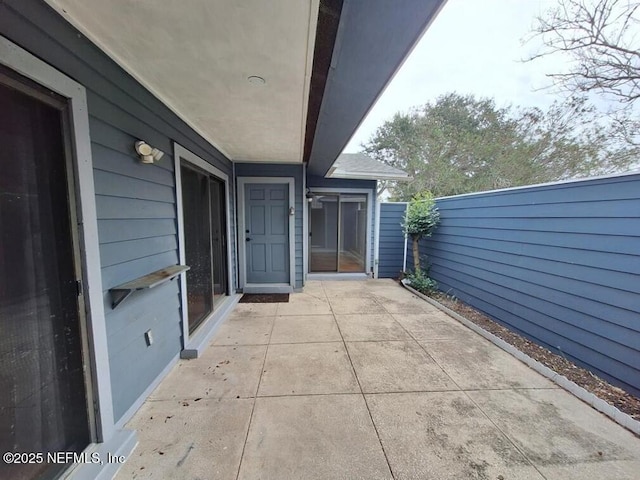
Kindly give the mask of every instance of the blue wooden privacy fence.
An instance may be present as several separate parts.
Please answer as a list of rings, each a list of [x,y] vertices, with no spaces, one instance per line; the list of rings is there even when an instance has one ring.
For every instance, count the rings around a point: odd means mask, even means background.
[[[640,174],[626,175],[519,188],[437,199],[442,221],[435,235],[421,243],[421,253],[427,256],[431,275],[439,284],[440,289],[475,307],[512,329],[587,368],[636,395],[640,395]],[[378,271],[379,277],[395,277],[402,268],[404,241],[400,225],[406,204],[391,203],[380,205]],[[406,266],[412,266],[410,241]]]

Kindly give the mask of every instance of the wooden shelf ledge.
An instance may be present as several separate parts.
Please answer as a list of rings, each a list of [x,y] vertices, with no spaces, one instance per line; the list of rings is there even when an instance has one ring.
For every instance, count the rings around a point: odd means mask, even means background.
[[[172,265],[125,283],[109,289],[112,301],[112,308],[114,309],[119,305],[135,291],[154,288],[173,279],[182,273],[190,269],[190,267],[185,265]]]

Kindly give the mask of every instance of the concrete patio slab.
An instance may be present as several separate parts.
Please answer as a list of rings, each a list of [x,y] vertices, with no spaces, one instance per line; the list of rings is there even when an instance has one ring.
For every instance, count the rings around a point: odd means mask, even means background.
[[[343,343],[314,343],[270,345],[268,350],[258,394],[262,396],[316,394],[345,393],[355,393],[360,391]]]
[[[180,480],[189,478],[216,479],[232,479],[236,477],[253,406],[253,399],[214,400],[204,399],[197,402],[189,402],[188,406],[183,406],[182,402],[170,401],[147,402],[128,426],[138,431],[139,445],[123,466],[116,478],[120,480],[141,479],[171,479]]]
[[[397,299],[380,299],[379,302],[389,314],[416,314],[433,312],[432,306],[420,299],[414,298],[401,298]]]
[[[236,316],[221,325],[212,343],[214,345],[257,345],[268,344],[274,322],[275,317],[240,316]]]
[[[421,299],[408,290],[404,289],[402,293],[397,291],[398,283],[394,282],[382,284],[384,286],[376,287],[372,285],[368,288],[371,295],[382,304],[390,303],[392,309],[407,306],[417,307],[420,312],[434,313],[439,312],[439,310]]]
[[[310,281],[305,284],[304,289],[302,293],[308,295],[315,297],[319,299],[326,299],[326,293],[321,281]]]
[[[480,391],[468,392],[471,398],[547,478],[578,479],[597,478],[626,479],[631,480],[640,478],[640,439],[563,390],[512,390],[508,391]]]
[[[463,392],[432,392],[428,393],[380,394],[366,396],[374,422],[396,479],[454,480],[465,479],[528,479],[543,480],[544,478],[530,463],[472,402]]]
[[[477,338],[477,334],[441,312],[436,312],[432,313],[412,314],[394,314],[393,318],[400,324],[410,333],[412,337],[418,340],[454,340],[463,341],[470,338]]]
[[[541,388],[559,388],[557,384],[550,381],[507,353],[481,337],[465,335],[455,340],[418,340],[427,352],[462,389]]]
[[[345,298],[371,298],[373,294],[368,287],[368,282],[364,281],[348,281],[326,282],[326,280],[323,284],[324,291],[328,299]]]
[[[271,339],[271,344],[290,343],[331,342],[341,342],[342,340],[339,330],[333,315],[303,315],[301,316],[280,316],[276,318]]]
[[[118,478],[224,479],[283,478],[330,479],[507,479],[640,479],[640,439],[586,405],[488,341],[429,305],[419,313],[385,313],[389,300],[414,307],[415,297],[395,282],[366,280],[358,282],[314,282],[312,293],[290,294],[290,304],[240,304],[215,335],[210,346],[199,359],[180,361],[127,426],[139,431],[140,444],[123,468]],[[233,342],[263,342],[269,345],[218,345]]]
[[[291,294],[288,303],[281,303],[277,304],[277,312],[278,316],[325,315],[332,313],[329,303],[325,297],[305,293]]]
[[[329,296],[329,302],[334,314],[377,314],[385,312],[384,308],[373,299],[374,298],[361,296],[346,298],[348,297],[333,297]]]
[[[364,393],[389,392],[427,391],[458,390],[457,386],[435,362],[429,357],[414,340],[408,341],[358,342],[347,342],[347,348],[361,386]]]
[[[231,315],[231,318],[251,316],[272,317],[276,315],[279,303],[238,303]]]
[[[178,364],[151,395],[150,400],[177,400],[201,398],[240,398],[252,397],[256,394],[267,347],[263,346],[210,346],[201,357],[194,360],[182,360]]]
[[[360,314],[340,315],[336,314],[335,317],[345,341],[369,341],[392,340],[410,340],[409,336],[399,323],[389,314],[378,314],[364,315]]]
[[[391,475],[362,395],[323,395],[317,396],[257,398],[254,413],[240,470],[239,479],[271,479],[275,480],[290,479],[322,480],[331,479],[392,479]]]

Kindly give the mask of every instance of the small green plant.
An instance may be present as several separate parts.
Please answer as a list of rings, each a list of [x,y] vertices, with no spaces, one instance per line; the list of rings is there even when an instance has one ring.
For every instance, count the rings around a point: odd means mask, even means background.
[[[418,269],[417,271],[409,273],[406,277],[409,281],[412,288],[413,288],[421,293],[428,295],[436,292],[438,288],[437,282],[429,277],[422,269]]]

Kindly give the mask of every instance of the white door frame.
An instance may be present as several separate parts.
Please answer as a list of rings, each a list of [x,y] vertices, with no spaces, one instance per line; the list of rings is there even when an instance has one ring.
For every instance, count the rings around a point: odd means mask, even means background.
[[[313,187],[307,187],[311,193],[332,193],[355,194],[367,194],[367,210],[366,237],[366,255],[365,272],[368,276],[371,272],[372,264],[371,258],[373,253],[372,236],[372,224],[375,220],[374,214],[373,195],[373,190],[365,188],[357,188]],[[307,242],[307,248],[303,255],[308,256],[310,253],[310,246]],[[305,208],[310,208],[310,204],[306,203]],[[352,275],[354,274],[342,272],[345,275]],[[304,274],[305,276],[310,272],[305,270]],[[338,275],[342,274],[339,272],[334,272],[334,274]],[[306,215],[309,222],[310,220],[310,215]],[[307,261],[307,269],[309,263]]]
[[[295,287],[295,219],[296,215],[295,208],[295,179],[292,177],[238,177],[238,221],[239,277],[240,278],[239,287],[245,293],[291,293]],[[287,184],[289,193],[289,210],[288,214],[289,222],[289,263],[290,270],[289,274],[290,278],[288,284],[280,283],[263,283],[251,284],[247,282],[246,243],[244,240],[246,235],[245,208],[246,203],[245,194],[245,186],[249,184]]]
[[[88,345],[89,369],[91,373],[91,391],[87,391],[88,398],[93,399],[96,425],[92,426],[92,442],[84,452],[101,452],[105,459],[108,452],[128,455],[136,443],[135,432],[128,430],[119,430],[114,422],[108,345],[105,318],[93,169],[86,89],[82,85],[7,39],[0,34],[0,63],[67,99],[71,115],[69,119],[74,180],[77,225],[72,226],[77,230],[84,297],[84,327],[83,344]],[[71,468],[79,478],[88,470],[87,478],[96,474],[95,466],[82,464]],[[104,463],[105,476],[114,475],[118,466]]]
[[[176,200],[178,231],[179,263],[185,265],[186,263],[183,205],[181,178],[181,159],[185,160],[191,164],[213,175],[224,183],[225,193],[225,201],[227,260],[228,297],[233,297],[233,274],[231,228],[231,207],[230,202],[231,192],[229,180],[229,176],[176,142],[174,142],[174,168],[176,183]],[[186,271],[180,275],[183,352],[187,351],[191,353],[183,353],[182,358],[191,358],[197,355],[202,349],[202,345],[212,334],[215,326],[226,314],[229,307],[225,304],[229,301],[235,304],[232,298],[227,299],[215,308],[209,316],[203,320],[198,328],[193,334],[189,335],[187,291],[188,287]]]
[[[379,271],[378,273],[379,265],[379,247],[380,225],[380,218],[381,206],[382,202],[378,201],[377,200],[375,208],[374,233],[374,267],[373,278],[379,278]]]

